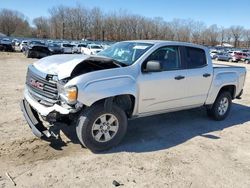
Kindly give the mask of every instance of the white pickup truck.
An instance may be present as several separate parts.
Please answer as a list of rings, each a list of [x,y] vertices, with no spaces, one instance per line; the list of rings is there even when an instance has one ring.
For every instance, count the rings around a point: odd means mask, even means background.
[[[246,75],[246,69],[242,67],[232,67],[212,64],[208,49],[205,47],[188,43],[161,41],[124,41],[113,45],[96,56],[78,55],[57,55],[46,57],[29,66],[27,76],[24,98],[20,104],[25,117],[34,134],[39,137],[50,137],[54,135],[50,127],[44,126],[41,118],[53,125],[60,121],[67,122],[76,127],[76,133],[82,145],[95,152],[108,149],[119,143],[125,135],[127,128],[127,119],[194,108],[204,106],[209,116],[216,120],[224,120],[229,113],[232,100],[241,96]]]

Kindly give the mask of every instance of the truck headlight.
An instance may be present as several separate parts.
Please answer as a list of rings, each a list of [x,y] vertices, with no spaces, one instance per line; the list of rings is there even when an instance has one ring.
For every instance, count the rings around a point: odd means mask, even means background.
[[[77,97],[78,91],[76,86],[70,86],[72,87],[68,87],[64,88],[61,94],[61,97],[69,104],[75,104],[77,100]]]

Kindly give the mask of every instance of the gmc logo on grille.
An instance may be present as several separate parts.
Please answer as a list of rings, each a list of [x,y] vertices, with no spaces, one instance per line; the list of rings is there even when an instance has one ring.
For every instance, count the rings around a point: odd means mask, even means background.
[[[31,86],[44,90],[43,89],[44,84],[37,81],[33,79],[30,79],[30,82]]]

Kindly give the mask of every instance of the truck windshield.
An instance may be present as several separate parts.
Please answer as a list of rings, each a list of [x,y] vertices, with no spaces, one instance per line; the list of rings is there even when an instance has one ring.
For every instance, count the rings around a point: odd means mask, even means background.
[[[129,42],[118,42],[110,47],[98,53],[98,56],[104,56],[110,58],[111,58],[125,65],[130,65],[132,64],[139,58],[149,49],[154,45],[152,44],[147,43]]]

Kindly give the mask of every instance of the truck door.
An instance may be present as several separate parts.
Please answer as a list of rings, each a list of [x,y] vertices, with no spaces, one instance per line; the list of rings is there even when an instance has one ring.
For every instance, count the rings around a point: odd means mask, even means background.
[[[186,65],[187,69],[187,71],[185,79],[185,83],[187,87],[186,96],[188,100],[187,103],[189,105],[202,105],[205,103],[210,86],[212,79],[213,70],[211,62],[210,61],[212,60],[207,59],[206,53],[203,49],[191,47],[185,47],[185,50],[184,61]]]
[[[142,65],[142,72],[138,78],[139,95],[139,105],[138,111],[140,114],[145,113],[149,113],[171,109],[174,109],[178,107],[186,106],[187,102],[186,97],[186,81],[185,79],[187,71],[184,69],[181,58],[181,49],[177,46],[166,46],[158,49],[154,52],[146,59]],[[156,72],[150,72],[146,71],[146,64],[150,61],[155,61],[160,62],[161,68],[163,70]]]

